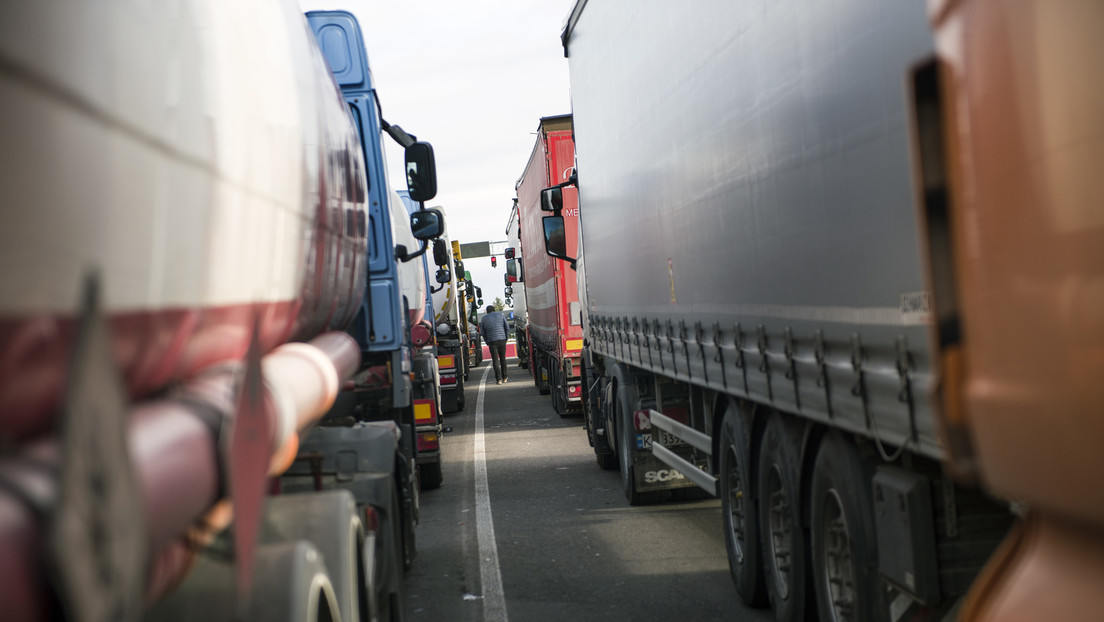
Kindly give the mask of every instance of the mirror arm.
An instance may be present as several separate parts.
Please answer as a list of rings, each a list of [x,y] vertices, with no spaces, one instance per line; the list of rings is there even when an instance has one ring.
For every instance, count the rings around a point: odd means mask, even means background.
[[[432,294],[436,293],[440,291],[444,288],[447,283],[441,283],[443,284],[439,284],[436,288],[430,287],[430,293]]]
[[[397,245],[395,248],[395,258],[400,262],[405,263],[411,260],[419,257],[425,253],[428,247],[428,242],[422,239],[420,250],[412,254],[409,254],[406,249],[405,245]]]
[[[378,93],[373,93],[382,130],[386,132],[389,136],[405,149],[416,142],[416,137],[407,133],[399,126],[390,124],[383,118],[382,111],[382,107]]]

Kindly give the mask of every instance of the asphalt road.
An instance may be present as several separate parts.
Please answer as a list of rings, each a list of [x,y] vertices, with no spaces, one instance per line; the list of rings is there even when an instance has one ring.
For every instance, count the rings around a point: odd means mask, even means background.
[[[417,558],[405,581],[404,610],[406,621],[487,621],[600,620],[604,621],[773,620],[768,610],[745,608],[730,582],[722,532],[719,500],[673,503],[630,508],[622,492],[619,472],[599,470],[579,417],[561,418],[554,413],[549,397],[539,395],[527,371],[517,367],[516,359],[510,361],[511,382],[496,386],[488,360],[470,373],[465,411],[447,416],[445,423],[453,429],[443,438],[444,482],[439,489],[422,493]]]

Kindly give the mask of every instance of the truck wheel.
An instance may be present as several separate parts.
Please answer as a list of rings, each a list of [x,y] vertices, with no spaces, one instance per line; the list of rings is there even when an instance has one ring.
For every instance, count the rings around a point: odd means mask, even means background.
[[[564,395],[565,391],[561,381],[561,373],[558,367],[554,367],[552,379],[552,401],[554,409],[558,416],[564,418],[568,416],[566,396]]]
[[[547,357],[541,355],[538,363],[536,367],[536,373],[535,378],[539,394],[543,395],[547,395],[551,392],[550,385],[550,368],[547,364]]]
[[[719,446],[720,458],[720,493],[726,545],[731,577],[742,600],[750,606],[761,606],[768,603],[764,585],[759,544],[759,524],[756,500],[752,490],[751,447],[742,417],[735,406],[729,404],[722,420]]]
[[[805,619],[805,606],[808,596],[805,578],[806,552],[801,520],[801,498],[797,472],[799,463],[794,438],[780,414],[774,413],[770,417],[761,440],[757,476],[758,505],[762,561],[766,590],[777,622],[799,622]]]
[[[871,492],[871,472],[861,460],[853,446],[835,431],[825,437],[819,449],[814,468],[811,487],[812,569],[820,620],[827,622],[872,622],[886,618],[879,575]]]
[[[443,475],[442,466],[440,462],[419,465],[419,482],[421,490],[431,490],[439,488],[443,481]]]
[[[607,429],[604,434],[600,435],[592,430],[594,424],[592,420],[587,422],[588,432],[592,434],[594,451],[598,465],[603,470],[614,470],[618,468],[619,464],[618,456],[610,446],[609,439],[611,430]]]

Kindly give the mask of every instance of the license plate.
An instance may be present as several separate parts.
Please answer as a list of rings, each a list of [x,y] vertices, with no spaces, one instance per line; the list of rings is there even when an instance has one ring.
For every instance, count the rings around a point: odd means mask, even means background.
[[[653,433],[658,433],[659,442],[666,447],[673,447],[687,444],[686,443],[667,431],[659,429],[654,429]],[[653,440],[652,433],[642,433],[637,435],[637,449],[648,450],[652,448]]]

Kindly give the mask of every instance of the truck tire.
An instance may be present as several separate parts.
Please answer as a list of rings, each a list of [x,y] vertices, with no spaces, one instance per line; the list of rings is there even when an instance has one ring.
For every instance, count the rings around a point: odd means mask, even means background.
[[[597,463],[602,470],[614,470],[618,468],[619,464],[617,455],[610,446],[609,439],[609,430],[604,430],[604,434],[598,434],[595,422],[595,417],[601,417],[592,411],[584,405],[584,411],[585,423],[590,443],[594,450]]]
[[[887,611],[881,596],[884,592],[879,574],[871,488],[872,470],[860,458],[855,447],[837,432],[831,432],[823,440],[819,448],[813,472],[810,497],[811,513],[812,574],[820,620],[827,622],[880,622],[887,619]]]
[[[766,591],[777,622],[802,622],[805,618],[805,607],[809,594],[805,580],[807,555],[801,517],[801,498],[798,474],[799,462],[795,435],[779,412],[771,414],[761,439],[757,472],[760,547]]]
[[[588,436],[588,441],[594,450],[597,463],[602,470],[612,470],[618,468],[618,459],[610,444],[608,431],[603,430],[604,434],[599,434],[598,430],[603,419],[600,410],[600,401],[598,397],[602,391],[593,391],[597,376],[591,363],[589,353],[583,356],[582,407],[585,428]]]
[[[731,576],[736,589],[744,603],[758,607],[768,603],[763,579],[762,562],[759,544],[759,520],[756,499],[752,490],[753,472],[751,465],[751,446],[743,419],[737,407],[730,404],[726,409],[721,423],[719,444],[720,494],[726,547]]]
[[[605,453],[600,453],[596,448],[595,453],[597,463],[602,470],[613,470],[618,468],[618,460],[616,455],[611,452]]]
[[[556,414],[562,418],[566,418],[568,414],[567,411],[567,403],[564,388],[562,384],[561,372],[558,367],[554,366],[550,368],[552,373],[551,382],[551,394],[552,404]]]
[[[539,361],[535,367],[535,380],[537,385],[538,391],[540,395],[547,395],[551,392],[550,384],[551,376],[550,367],[546,356],[543,353],[539,355],[537,360]]]

